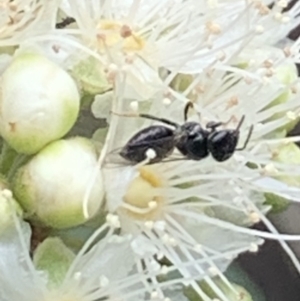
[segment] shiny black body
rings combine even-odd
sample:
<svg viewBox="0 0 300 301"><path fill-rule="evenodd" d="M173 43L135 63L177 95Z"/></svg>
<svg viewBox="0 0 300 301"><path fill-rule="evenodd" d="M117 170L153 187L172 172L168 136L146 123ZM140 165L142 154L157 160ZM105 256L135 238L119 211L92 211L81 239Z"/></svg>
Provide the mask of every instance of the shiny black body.
<svg viewBox="0 0 300 301"><path fill-rule="evenodd" d="M221 162L226 160L230 158L236 150L236 147L238 142L239 136L239 132L235 130L231 130L227 129L229 130L218 130L220 131L215 130L208 135L207 146L208 152L210 153L215 160Z"/></svg>
<svg viewBox="0 0 300 301"><path fill-rule="evenodd" d="M146 114L138 114L139 117L155 120L166 124L170 127L157 125L146 127L134 135L121 150L119 154L125 159L134 163L138 163L147 159L146 154L147 150L151 149L155 151L156 158L148 160L150 164L159 162L166 158L172 153L175 148L187 159L192 160L200 160L211 154L216 161L222 162L229 159L236 151L245 149L252 133L253 127L251 126L246 140L242 148L236 148L239 140L239 130L244 120L244 115L241 119L236 129L224 129L218 130L217 128L224 124L221 122L209 122L205 129L197 122L186 122L188 109L192 105L188 103L184 111L185 123L180 125L169 120Z"/></svg>
<svg viewBox="0 0 300 301"><path fill-rule="evenodd" d="M179 128L179 132L178 137L176 140L176 147L180 152L183 155L188 159L195 160L200 160L208 156L207 139L209 135L208 131L202 128L200 124L196 122L186 122Z"/></svg>
<svg viewBox="0 0 300 301"><path fill-rule="evenodd" d="M127 160L137 163L142 161L146 159L146 153L149 148L153 149L156 153L156 158L152 159L150 163L155 163L160 161L166 157L173 152L175 146L174 141L174 130L164 126L153 125L143 129L133 136L121 150L120 155Z"/></svg>

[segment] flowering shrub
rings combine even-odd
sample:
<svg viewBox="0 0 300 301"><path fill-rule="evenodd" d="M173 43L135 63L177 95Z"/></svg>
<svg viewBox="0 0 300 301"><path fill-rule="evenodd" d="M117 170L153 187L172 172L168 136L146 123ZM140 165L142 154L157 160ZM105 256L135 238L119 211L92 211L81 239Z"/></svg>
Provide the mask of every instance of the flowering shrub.
<svg viewBox="0 0 300 301"><path fill-rule="evenodd" d="M245 289L229 280L224 273L235 258L245 252L257 252L265 239L278 240L300 274L300 262L286 241L298 241L300 235L280 234L267 215L272 210L284 210L289 202L300 202L300 151L296 144L300 137L287 138L287 134L300 119L299 80L295 63L299 62L299 40L293 42L285 38L299 23L300 3L288 7L290 1L228 0L108 0L104 1L52 0L2 1L0 16L0 131L1 135L0 252L1 256L0 293L1 300L87 301L106 300L189 300L218 301L253 300ZM178 146L180 140L186 148L188 141L200 134L204 137L193 151L205 154L200 158L191 157ZM253 225L263 222L269 231L256 230ZM188 124L196 125L194 131L184 132ZM169 140L155 138L166 133Z"/></svg>

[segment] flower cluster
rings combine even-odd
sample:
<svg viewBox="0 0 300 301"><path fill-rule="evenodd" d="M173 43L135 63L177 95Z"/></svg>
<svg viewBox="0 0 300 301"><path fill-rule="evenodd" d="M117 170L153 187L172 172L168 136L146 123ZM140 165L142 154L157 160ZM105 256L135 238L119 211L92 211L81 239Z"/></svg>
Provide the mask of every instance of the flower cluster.
<svg viewBox="0 0 300 301"><path fill-rule="evenodd" d="M278 240L300 274L300 262L286 241L300 240L300 235L280 234L267 216L271 210L284 210L289 202L300 202L300 150L296 144L300 137L288 137L288 133L300 120L300 84L296 66L299 61L300 39L293 42L285 37L299 24L300 3L290 1L244 0L86 0L68 0L12 1L0 0L1 11L0 16L0 131L1 137L0 176L0 252L5 261L0 262L0 300L87 301L105 300L202 301L220 301L253 300L248 292L228 278L225 272L236 257L245 252L257 252L265 239ZM269 231L256 230L255 224L262 222Z"/></svg>

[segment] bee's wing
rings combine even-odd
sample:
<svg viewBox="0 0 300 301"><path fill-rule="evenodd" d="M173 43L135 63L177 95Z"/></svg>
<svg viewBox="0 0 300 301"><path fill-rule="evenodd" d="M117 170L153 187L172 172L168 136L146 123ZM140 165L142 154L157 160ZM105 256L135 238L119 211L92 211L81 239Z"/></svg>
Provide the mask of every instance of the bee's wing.
<svg viewBox="0 0 300 301"><path fill-rule="evenodd" d="M114 149L107 153L104 160L104 163L106 167L111 167L109 168L127 166L134 165L134 163L127 160L123 158L120 154L120 153L123 148L124 147L121 147Z"/></svg>
<svg viewBox="0 0 300 301"><path fill-rule="evenodd" d="M120 153L124 147L120 147L112 150L106 156L105 163L114 166L128 166L138 164L125 159L120 155ZM166 137L162 138L151 141L152 140L144 142L142 141L130 146L132 151L136 151L136 152L140 151L149 145L149 149L154 146L155 149L155 144L168 143L173 142L171 141L175 139L172 137ZM172 149L172 153L165 158L164 158L159 162L157 163L170 162L188 160L185 156L178 152L174 152ZM176 147L174 144L174 148Z"/></svg>
<svg viewBox="0 0 300 301"><path fill-rule="evenodd" d="M168 157L163 159L161 162L164 163L173 162L180 161L184 161L191 160L179 153L177 154L172 153L174 154L172 154Z"/></svg>

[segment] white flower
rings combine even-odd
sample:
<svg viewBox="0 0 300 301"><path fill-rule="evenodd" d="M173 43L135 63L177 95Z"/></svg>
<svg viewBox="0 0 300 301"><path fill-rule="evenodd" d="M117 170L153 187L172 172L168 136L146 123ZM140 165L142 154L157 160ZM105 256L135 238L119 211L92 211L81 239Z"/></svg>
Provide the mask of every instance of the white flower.
<svg viewBox="0 0 300 301"><path fill-rule="evenodd" d="M30 216L36 217L47 225L56 228L61 228L72 227L86 222L82 209L82 203L88 186L92 178L97 177L94 185L90 188L88 213L93 217L98 211L103 201L104 190L101 174L97 167L97 153L92 143L86 138L77 137L66 140L60 140L50 143L27 163L19 169L13 180L13 187L14 193L20 203Z"/></svg>
<svg viewBox="0 0 300 301"><path fill-rule="evenodd" d="M255 57L259 56L261 46L264 50L267 45L274 45L283 38L298 22L298 12L300 8L299 2L289 12L281 13L284 7L279 3L269 8L270 1L259 1L248 4L244 1L218 1L215 7L210 1L201 3L193 1L177 1L174 7L174 15L170 16L173 10L164 9L174 1L159 1L163 8L157 11L157 4L149 5L144 0L135 5L132 1L127 1L121 5L116 1L116 7L124 7L124 15L113 11L114 3L107 7L90 18L88 23L84 21L83 12L90 11L97 12L96 8L88 10L85 6L93 4L74 5L79 10L74 16L81 20L78 24L79 28L85 33L84 38L88 37L92 38L96 36L95 27L101 18L106 20L105 9L112 10L111 16L127 25L126 15L135 12L135 18L129 22L139 30L145 42L144 48L150 47L158 51L149 55L145 50L134 52L137 59L128 61L123 57L123 62L115 59L116 48L120 43L106 48L111 51L109 64L106 57L107 53L101 54L102 64L107 65L107 76L112 80L119 74L126 77L126 83L123 87L122 95L126 98L131 98L135 101L153 99L155 92L163 91L162 97L167 104L173 99L169 87L174 81L178 73L193 74L208 72L213 69L231 70L236 63L237 57L242 61L243 56L247 56L249 62L253 62L251 55L256 52ZM107 117L107 108L111 106L111 92L107 92L107 96L102 94L96 96L92 109L96 117ZM155 59L160 69L153 68L152 73L155 77L159 70L160 79L153 84L154 77L149 77L149 68L143 65L138 60L141 56L145 62ZM152 10L154 15L150 22L156 30L151 31L143 30L143 26L152 27L144 21ZM286 53L296 55L298 47L293 48L285 47ZM220 27L220 34L208 34L215 27ZM188 7L195 5L194 12L188 12ZM131 94L132 87L140 92ZM166 20L162 25L157 18ZM142 76L143 70L147 71L147 76ZM184 16L184 14L191 14L190 18ZM138 81L131 80L133 75ZM178 22L182 17L184 22ZM245 77L252 76L244 73ZM71 10L65 10L72 14ZM85 25L90 27L84 29ZM148 92L151 86L151 93ZM90 45L87 41L85 45ZM160 33L155 35L156 31ZM271 67L268 72L272 71Z"/></svg>
<svg viewBox="0 0 300 301"><path fill-rule="evenodd" d="M71 69L89 61L89 55L95 59L94 64L100 73L105 70L107 79L113 83L117 72L125 73L128 81L124 91L126 96L142 100L151 98L155 92L163 87L167 90L167 86L178 72L193 73L201 72L206 68L217 61L224 63L230 63L234 55L249 42L255 47L265 44L267 39L269 44L274 44L284 37L295 26L300 5L297 3L292 10L282 13L284 8L279 4L269 8L270 1L259 2L231 1L197 1L193 0L183 1L166 0L162 1L121 1L117 0L106 2L80 1L62 1L61 9L68 15L75 18L77 24L69 29L60 30L55 35L50 33L39 36L30 40L43 44L48 49L50 45L60 53L70 53L64 59L64 63ZM163 84L160 77L167 77L167 84ZM167 75L167 70L172 72Z"/></svg>
<svg viewBox="0 0 300 301"><path fill-rule="evenodd" d="M65 135L75 123L79 112L80 98L76 84L67 72L43 56L39 54L28 52L21 52L12 60L11 64L7 67L2 75L0 100L0 131L2 136L8 143L12 147L21 153L32 154L38 151L51 141L58 139Z"/></svg>
<svg viewBox="0 0 300 301"><path fill-rule="evenodd" d="M47 32L54 28L54 24L56 16L58 4L58 0L24 0L20 1L0 0L0 47L15 46L26 40L26 38Z"/></svg>
<svg viewBox="0 0 300 301"><path fill-rule="evenodd" d="M28 224L24 222L12 211L10 217L13 222L0 236L0 254L2 259L0 263L1 274L0 279L1 283L0 298L4 301L14 300L27 301L50 301L54 300L61 301L69 300L80 301L94 301L104 298L111 300L141 300L144 293L141 283L142 275L130 274L134 265L134 258L127 239L111 239L111 241L103 240L95 244L90 248L95 239L95 234L75 257L63 244L59 239L49 238L39 246L32 261L29 255L31 230ZM103 227L102 231L107 230Z"/></svg>
<svg viewBox="0 0 300 301"><path fill-rule="evenodd" d="M272 207L266 203L266 192L296 202L300 202L300 188L297 181L288 181L291 177L300 175L300 166L277 155L282 144L298 139L284 138L289 127L300 118L299 85L293 62L299 60L299 42L282 50L270 48L266 52L266 46L277 44L298 22L300 2L287 12L283 12L285 1L278 1L270 8L271 1L193 0L133 1L85 1L62 1L60 8L67 15L75 18L76 23L68 28L29 37L29 42L43 50L64 53L56 59L71 70L85 91L113 90L97 97L92 109L95 116L106 117L110 110L116 112L141 111L182 124L184 106L190 102L194 104L187 119L199 122L204 128L209 121L222 122L224 127L235 130L241 120L238 146L243 146L253 126L254 130L247 145L225 162L217 162L210 156L199 161L172 160L182 156L176 151L164 162L148 166L145 161L133 166L127 162L122 166L110 161L116 157L121 160L118 151L135 132L154 122L149 120L111 115L108 131L98 163L104 178L106 221L88 241L72 263L60 286L50 290L51 273L45 268L39 274L28 257L29 232L25 241L15 239L25 236L15 216L17 227L7 236L0 236L0 255L10 259L2 262L0 281L4 300L86 301L101 300L168 300L173 297L171 290L189 286L205 301L212 300L198 283L200 279L208 285L217 299L228 301L232 298L220 288L225 285L237 297L236 287L229 282L223 273L235 257L244 252L257 252L264 239L275 239L281 244L300 273L299 261L287 244L286 240L300 240L300 235L280 234L265 215ZM90 197L98 180L96 173L94 178L84 183L83 203L84 218L90 217ZM261 220L271 232L255 230L249 227ZM46 196L48 180L45 176L39 198ZM145 155L149 160L158 154L150 145ZM105 237L87 252L97 235L105 233ZM91 63L99 73L89 75ZM26 259L19 268L18 253ZM177 300L187 300L183 294L177 293ZM21 245L16 252L11 252L11 241L14 248ZM11 272L21 277L10 279ZM221 286L214 281L214 277L219 277ZM103 138L105 130L95 136ZM117 271L124 263L125 271ZM95 74L100 75L100 79L95 82ZM20 289L15 290L16 278Z"/></svg>
<svg viewBox="0 0 300 301"><path fill-rule="evenodd" d="M151 268L137 271L135 257L132 253L129 236L115 236L112 230L108 230L108 225L104 225L95 232L86 242L76 256L59 238L51 237L45 239L35 250L31 250L31 230L29 224L23 221L17 214L14 207L11 192L6 190L1 192L6 200L10 209L6 212L10 218L10 225L6 224L5 229L1 227L0 240L0 252L1 258L6 259L0 261L1 272L0 277L1 284L0 297L2 301L16 300L25 301L64 301L68 300L79 301L95 301L103 299L113 301L132 301L152 300L158 301L177 300L187 300L183 293L182 282L189 284L189 280L198 278L198 276L183 279L175 268L165 266L163 275L158 271ZM107 232L107 237L98 241L98 237ZM194 264L188 261L185 266L189 268ZM175 290L178 299L173 299ZM29 252L33 252L33 259L31 259ZM160 295L163 290L164 294Z"/></svg>
<svg viewBox="0 0 300 301"><path fill-rule="evenodd" d="M284 181L286 176L300 175L299 165L276 160L276 151L280 145L300 138L275 138L286 136L281 133L291 122L291 111L297 120L300 115L298 80L291 58L287 58L283 51L276 49L270 51L261 50L250 63L247 59L247 66L243 69L228 66L220 70L212 68L203 73L193 76L184 91L178 91L170 88L171 104L167 105L163 100L163 92L154 99L148 112L157 117L163 117L182 124L184 104L192 99L195 109L189 118L205 126L208 121L225 122L224 127L235 129L243 116L246 118L241 126L238 146L242 147L249 133L250 126L255 126L249 142L244 150L236 153L228 161L218 163L211 156L198 162L184 160L145 166L143 162L134 167L109 164L110 155L118 156L116 150L124 145L134 133L131 129L135 127L135 132L153 122L148 120L112 115L106 142L108 159L102 160L105 183L108 214L107 223L112 227L120 228L122 233L132 233L132 247L137 257L150 269L153 263L144 259L151 254L155 254L157 258L166 258L187 278L197 274L204 278L220 299L226 299L208 276L219 275L226 284L226 279L222 273L234 257L243 252L249 251L256 252L262 242L260 238L278 240L292 260L300 273L300 263L284 240L300 240L300 235L280 235L265 215L271 207L265 204L265 193L269 192L292 201L300 202L300 187ZM128 112L133 107L130 99L117 95L113 100L113 110L117 112ZM260 221L264 222L271 233L247 228ZM201 297L206 294L192 280L191 284ZM126 85L126 79L120 76L116 82ZM184 267L185 262L193 262L193 267ZM234 63L242 63L237 56ZM152 151L148 153L149 157L156 154Z"/></svg>

